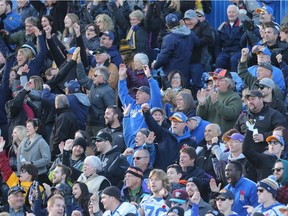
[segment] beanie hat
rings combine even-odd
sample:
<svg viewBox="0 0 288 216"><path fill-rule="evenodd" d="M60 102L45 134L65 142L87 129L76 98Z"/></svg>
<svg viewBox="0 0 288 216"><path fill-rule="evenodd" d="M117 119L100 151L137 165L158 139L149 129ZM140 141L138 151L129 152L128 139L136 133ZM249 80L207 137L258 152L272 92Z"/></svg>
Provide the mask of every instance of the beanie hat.
<svg viewBox="0 0 288 216"><path fill-rule="evenodd" d="M72 148L77 145L79 145L84 149L84 153L86 151L87 143L87 141L82 137L78 137L74 139L73 143L73 147Z"/></svg>
<svg viewBox="0 0 288 216"><path fill-rule="evenodd" d="M121 55L124 55L132 52L132 50L129 44L128 44L127 40L123 39L120 41L119 51Z"/></svg>
<svg viewBox="0 0 288 216"><path fill-rule="evenodd" d="M187 182L188 183L189 182L193 182L197 187L199 192L201 193L202 188L202 184L200 179L195 177L192 177L188 179Z"/></svg>
<svg viewBox="0 0 288 216"><path fill-rule="evenodd" d="M33 42L32 41L28 41L24 44L23 44L21 48L26 48L30 49L34 56L36 56L37 52L37 50Z"/></svg>
<svg viewBox="0 0 288 216"><path fill-rule="evenodd" d="M121 199L121 193L119 189L115 186L110 186L106 188L105 188L102 193L102 194L106 194L106 195L114 197L118 200L120 201Z"/></svg>
<svg viewBox="0 0 288 216"><path fill-rule="evenodd" d="M139 168L135 166L131 166L127 169L126 173L129 173L133 175L142 179L143 177L143 171Z"/></svg>
<svg viewBox="0 0 288 216"><path fill-rule="evenodd" d="M175 207L170 208L168 212L167 213L173 212L174 213L178 215L179 216L184 216L184 209L178 206L173 206Z"/></svg>
<svg viewBox="0 0 288 216"><path fill-rule="evenodd" d="M276 197L278 187L277 183L272 179L270 178L266 178L262 180L258 183L258 187L261 187L267 190L267 191L273 195L273 197Z"/></svg>

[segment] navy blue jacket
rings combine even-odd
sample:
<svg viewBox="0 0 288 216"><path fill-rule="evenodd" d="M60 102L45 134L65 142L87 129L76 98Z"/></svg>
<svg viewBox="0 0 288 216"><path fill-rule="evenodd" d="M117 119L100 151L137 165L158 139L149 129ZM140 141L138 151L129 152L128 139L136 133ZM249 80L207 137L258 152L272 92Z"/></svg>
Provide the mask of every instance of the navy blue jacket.
<svg viewBox="0 0 288 216"><path fill-rule="evenodd" d="M218 29L217 48L218 55L221 51L231 53L236 52L240 52L242 48L246 47L245 46L244 41L245 41L245 37L243 37L245 30L239 19L237 19L234 24L231 28L229 21L223 22Z"/></svg>
<svg viewBox="0 0 288 216"><path fill-rule="evenodd" d="M154 132L156 137L155 141L154 142L159 144L155 145L156 149L156 158L154 167L159 168L163 170L166 170L169 165L178 160L179 160L180 153L179 153L181 149L184 145L187 145L196 148L196 142L190 137L190 133L188 127L185 128L185 130L184 134L180 137L172 133L172 131L161 127L158 124L154 119L150 113L150 111L148 111L143 114L147 125L149 130Z"/></svg>
<svg viewBox="0 0 288 216"><path fill-rule="evenodd" d="M188 74L189 70L189 63L193 48L196 46L200 45L200 41L198 37L190 29L185 26L178 26L173 28L170 33L166 35L163 39L160 52L156 60L154 67L154 69L158 69L162 66L166 75L173 70L180 70L184 74Z"/></svg>

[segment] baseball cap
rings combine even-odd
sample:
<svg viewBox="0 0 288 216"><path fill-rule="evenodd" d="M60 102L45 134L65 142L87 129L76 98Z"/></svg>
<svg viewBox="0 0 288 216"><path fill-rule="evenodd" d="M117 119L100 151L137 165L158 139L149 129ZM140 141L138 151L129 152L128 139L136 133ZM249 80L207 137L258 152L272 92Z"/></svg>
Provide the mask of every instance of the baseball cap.
<svg viewBox="0 0 288 216"><path fill-rule="evenodd" d="M187 121L187 117L184 113L180 112L177 112L173 114L174 115L169 118L170 121L175 120L182 123L186 123Z"/></svg>
<svg viewBox="0 0 288 216"><path fill-rule="evenodd" d="M76 49L76 47L71 47L68 51L67 49L68 54L73 54Z"/></svg>
<svg viewBox="0 0 288 216"><path fill-rule="evenodd" d="M261 92L257 90L252 90L245 95L245 99L247 99L251 96L252 97L257 97L262 98L263 96Z"/></svg>
<svg viewBox="0 0 288 216"><path fill-rule="evenodd" d="M276 88L275 87L275 84L273 80L269 78L264 78L262 79L261 79L259 83L255 84L258 86L263 86L268 87L272 89Z"/></svg>
<svg viewBox="0 0 288 216"><path fill-rule="evenodd" d="M233 199L234 201L234 195L231 191L224 189L220 190L219 192L215 193L214 197L216 197L220 195L229 199Z"/></svg>
<svg viewBox="0 0 288 216"><path fill-rule="evenodd" d="M191 9L190 9L186 11L184 15L184 18L182 19L191 19L197 17L197 15L195 11Z"/></svg>
<svg viewBox="0 0 288 216"><path fill-rule="evenodd" d="M270 63L266 62L262 62L258 64L258 67L260 67L270 70L272 73L273 70L272 65Z"/></svg>
<svg viewBox="0 0 288 216"><path fill-rule="evenodd" d="M65 83L65 87L69 90L70 93L74 93L79 92L80 89L80 85L78 81L74 80L70 80L70 81Z"/></svg>
<svg viewBox="0 0 288 216"><path fill-rule="evenodd" d="M261 7L263 8L258 8L256 9L256 13L260 14L262 12L266 12L264 13L268 12L266 13L271 14L273 15L273 11L274 12L272 8L268 6L264 5L266 6Z"/></svg>
<svg viewBox="0 0 288 216"><path fill-rule="evenodd" d="M157 111L161 112L163 116L164 112L163 111L160 107L153 107L150 111L151 115L152 114Z"/></svg>
<svg viewBox="0 0 288 216"><path fill-rule="evenodd" d="M232 75L231 74L228 70L224 69L222 69L222 70L218 72L218 71L215 70L216 75L215 73L213 76L213 78L214 80L219 79L228 78L232 79Z"/></svg>
<svg viewBox="0 0 288 216"><path fill-rule="evenodd" d="M149 95L150 95L150 88L147 86L142 86L138 88L136 87L135 86L132 90L135 92L140 91L144 92Z"/></svg>
<svg viewBox="0 0 288 216"><path fill-rule="evenodd" d="M115 198L120 201L121 199L121 193L119 189L115 186L110 186L106 188L105 188L102 193L102 194L106 194L107 195Z"/></svg>
<svg viewBox="0 0 288 216"><path fill-rule="evenodd" d="M63 197L67 195L71 194L72 190L71 192L71 188L68 184L64 183L60 183L51 188L51 192L54 193L55 190L58 190L61 194Z"/></svg>
<svg viewBox="0 0 288 216"><path fill-rule="evenodd" d="M282 144L280 145L285 145L285 142L282 136L272 135L266 138L266 142L270 142L272 140L276 140Z"/></svg>
<svg viewBox="0 0 288 216"><path fill-rule="evenodd" d="M179 23L179 19L178 16L172 13L168 14L165 18L166 24L169 25L175 24Z"/></svg>
<svg viewBox="0 0 288 216"><path fill-rule="evenodd" d="M244 140L244 136L242 134L238 133L234 133L230 136L227 136L228 138L233 140L237 140L241 142L245 141Z"/></svg>
<svg viewBox="0 0 288 216"><path fill-rule="evenodd" d="M25 190L21 187L17 185L18 186L14 186L10 188L8 192L8 196L12 195L10 194L15 194L19 192L25 193Z"/></svg>
<svg viewBox="0 0 288 216"><path fill-rule="evenodd" d="M270 50L266 47L263 48L256 52L256 54L259 54L261 52L266 55L270 56L270 58L272 54L271 54Z"/></svg>
<svg viewBox="0 0 288 216"><path fill-rule="evenodd" d="M101 132L99 132L96 136L96 138L95 136L96 141L106 141L108 140L111 144L112 140L112 135L111 137L110 133L103 131Z"/></svg>
<svg viewBox="0 0 288 216"><path fill-rule="evenodd" d="M168 200L172 202L176 202L182 204L183 204L188 201L188 194L185 190L177 189L178 190L174 190L172 194L172 198L170 199Z"/></svg>
<svg viewBox="0 0 288 216"><path fill-rule="evenodd" d="M204 14L203 10L199 9L196 9L195 11L198 17L200 17L204 16Z"/></svg>
<svg viewBox="0 0 288 216"><path fill-rule="evenodd" d="M135 166L131 166L127 169L126 173L129 173L133 175L142 179L143 177L143 171L139 168Z"/></svg>
<svg viewBox="0 0 288 216"><path fill-rule="evenodd" d="M93 53L93 55L97 54L108 53L108 51L106 47L102 46L98 47Z"/></svg>
<svg viewBox="0 0 288 216"><path fill-rule="evenodd" d="M103 31L105 32L101 32L100 31L99 36L102 37L102 35L108 36L110 39L114 41L115 37L114 38L114 33L111 31Z"/></svg>

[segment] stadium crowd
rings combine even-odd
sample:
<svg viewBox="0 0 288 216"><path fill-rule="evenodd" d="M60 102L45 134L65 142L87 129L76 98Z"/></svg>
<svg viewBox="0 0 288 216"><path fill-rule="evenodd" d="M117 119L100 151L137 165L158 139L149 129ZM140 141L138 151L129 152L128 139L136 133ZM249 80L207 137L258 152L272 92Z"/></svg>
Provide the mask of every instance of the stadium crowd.
<svg viewBox="0 0 288 216"><path fill-rule="evenodd" d="M274 9L271 1L245 0L231 0L227 10L227 19L218 27L210 25L205 16L213 11L211 0L104 0L59 1L55 0L0 0L0 211L0 215L23 216L134 216L200 216L222 215L227 216L279 216L288 215L288 98L286 94L288 79L288 19L284 16L280 25L273 19Z"/></svg>

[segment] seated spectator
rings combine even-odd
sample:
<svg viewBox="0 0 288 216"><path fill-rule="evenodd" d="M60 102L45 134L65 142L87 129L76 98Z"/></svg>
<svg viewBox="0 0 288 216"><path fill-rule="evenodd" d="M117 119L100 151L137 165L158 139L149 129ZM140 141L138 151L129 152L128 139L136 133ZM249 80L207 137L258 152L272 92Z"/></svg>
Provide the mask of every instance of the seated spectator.
<svg viewBox="0 0 288 216"><path fill-rule="evenodd" d="M149 162L150 160L150 154L148 150L146 149L140 149L135 151L133 159L133 166L139 167L143 172L143 179L146 180L147 180L151 171L153 167L154 166L151 166Z"/></svg>
<svg viewBox="0 0 288 216"><path fill-rule="evenodd" d="M28 214L33 212L32 211L28 206L24 204L24 193L25 193L24 189L20 186L15 186L11 188L8 193L8 204L4 206L0 207L0 212L8 212L9 214L9 215L17 213L20 216L25 216L28 212Z"/></svg>
<svg viewBox="0 0 288 216"><path fill-rule="evenodd" d="M188 118L187 123L188 128L189 126L190 131L190 135L195 141L197 145L197 146L202 142L204 138L204 134L205 128L208 124L210 124L209 122L204 120L200 117L199 116L196 116Z"/></svg>
<svg viewBox="0 0 288 216"><path fill-rule="evenodd" d="M121 191L121 195L127 203L128 202L138 204L140 203L142 199L146 196L150 196L150 191L148 187L143 179L143 172L140 168L132 166L130 166L127 170L125 175L124 180L125 185L123 187Z"/></svg>
<svg viewBox="0 0 288 216"><path fill-rule="evenodd" d="M237 213L232 211L232 206L234 202L234 196L232 192L228 190L224 189L215 194L215 198L217 207L220 212L226 216L238 216L238 214Z"/></svg>
<svg viewBox="0 0 288 216"><path fill-rule="evenodd" d="M288 168L288 161L286 160L278 159L275 163L273 169L272 169L274 177L275 177L279 187L277 190L277 194L276 199L277 201L284 204L288 204L288 178L286 174L286 172Z"/></svg>
<svg viewBox="0 0 288 216"><path fill-rule="evenodd" d="M171 188L170 191L172 191L172 192L177 189L183 189L185 186L185 181L182 181L180 180L182 176L182 169L180 165L176 164L172 164L167 167L167 169L166 173L169 181L170 187Z"/></svg>
<svg viewBox="0 0 288 216"><path fill-rule="evenodd" d="M112 147L112 138L110 134L106 132L102 131L100 131L95 138L96 142L95 143L98 155L97 155L101 162L103 167L101 174L107 178L111 183L111 185L117 185L121 184L121 180L122 180L129 165L125 156L121 155L121 153L117 150L116 146Z"/></svg>
<svg viewBox="0 0 288 216"><path fill-rule="evenodd" d="M185 190L177 189L178 190L174 190L172 194L172 198L169 199L169 200L171 203L171 208L178 206L183 209L185 213L183 214L190 215L197 215L199 214L195 214L195 209L193 209L194 205L190 210L189 203L189 198L188 194ZM192 196L194 196L193 199L190 199L194 201L196 196L199 196L199 193L197 192Z"/></svg>
<svg viewBox="0 0 288 216"><path fill-rule="evenodd" d="M99 158L95 156L89 156L85 158L84 163L83 172L80 176L77 181L79 181L85 183L87 186L90 194L97 193L103 190L107 187L111 185L110 184L109 180L105 177L101 175L97 174L102 170L102 166L101 162Z"/></svg>
<svg viewBox="0 0 288 216"><path fill-rule="evenodd" d="M168 178L166 174L163 170L157 169L155 169L150 172L149 179L148 187L150 190L152 194L151 196L145 196L145 199L142 199L141 203L139 205L138 211L141 216L144 216L147 211L152 215L163 214L169 210L169 208L166 204L164 199L168 196L169 184Z"/></svg>
<svg viewBox="0 0 288 216"><path fill-rule="evenodd" d="M89 211L88 207L90 202L91 193L90 195L87 185L85 183L76 181L73 185L72 188L72 193L74 197L74 198L82 209L82 213L85 215L89 215Z"/></svg>
<svg viewBox="0 0 288 216"><path fill-rule="evenodd" d="M219 26L218 31L218 35L216 43L217 49L216 68L223 68L233 72L237 72L237 63L240 58L241 54L241 50L244 46L243 35L245 31L243 25L240 25L241 22L239 18L239 10L237 6L233 5L229 5L227 8L227 13L228 21L224 22Z"/></svg>
<svg viewBox="0 0 288 216"><path fill-rule="evenodd" d="M99 35L100 31L98 27L93 23L89 23L91 24L86 25L85 30L85 36L82 36L85 44L85 48L86 46L88 50L94 52L100 46L100 42Z"/></svg>
<svg viewBox="0 0 288 216"><path fill-rule="evenodd" d="M188 118L192 117L196 115L196 104L192 96L191 92L185 91L179 91L176 97L176 105L175 112L183 112Z"/></svg>
<svg viewBox="0 0 288 216"><path fill-rule="evenodd" d="M278 203L275 199L278 187L276 182L270 178L266 178L262 180L256 185L258 186L257 190L258 198L259 205L253 208L252 206L245 206L249 215L253 215L255 212L259 212L263 214L264 215L269 215L273 214L278 215L282 215L282 214L279 209L285 207L283 204Z"/></svg>

